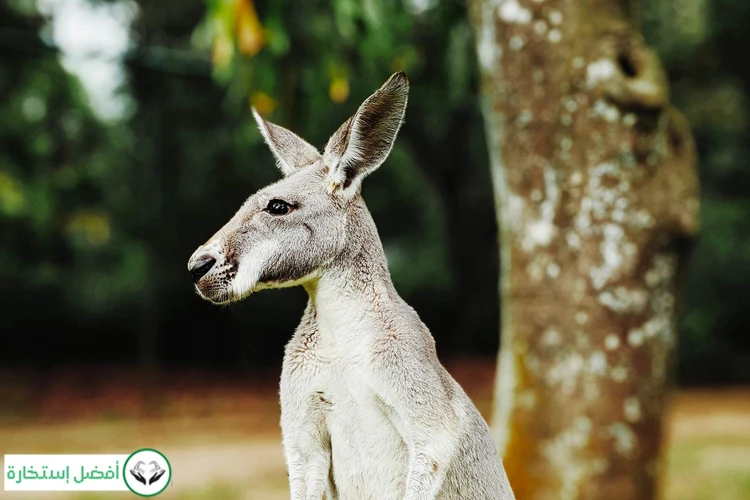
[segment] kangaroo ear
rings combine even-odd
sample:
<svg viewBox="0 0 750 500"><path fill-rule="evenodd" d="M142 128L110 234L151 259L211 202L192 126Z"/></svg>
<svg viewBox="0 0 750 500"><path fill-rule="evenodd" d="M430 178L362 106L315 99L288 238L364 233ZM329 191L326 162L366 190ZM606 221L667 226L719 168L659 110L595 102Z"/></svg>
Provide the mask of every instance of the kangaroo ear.
<svg viewBox="0 0 750 500"><path fill-rule="evenodd" d="M301 168L322 159L321 155L316 148L308 143L297 135L285 128L271 123L263 119L258 113L255 108L252 108L252 112L262 135L266 143L271 150L283 175L287 176Z"/></svg>
<svg viewBox="0 0 750 500"><path fill-rule="evenodd" d="M324 164L329 165L330 188L332 192L338 189L343 193L351 195L358 192L363 178L381 165L389 154L404 118L408 97L409 83L403 71L392 75L382 87L364 101L356 113L339 128L328 141L323 156Z"/></svg>

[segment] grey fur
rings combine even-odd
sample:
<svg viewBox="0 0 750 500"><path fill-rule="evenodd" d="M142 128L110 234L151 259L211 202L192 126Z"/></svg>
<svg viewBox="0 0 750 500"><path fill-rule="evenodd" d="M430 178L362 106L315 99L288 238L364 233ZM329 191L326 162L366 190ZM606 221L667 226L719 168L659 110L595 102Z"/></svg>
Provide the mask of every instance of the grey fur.
<svg viewBox="0 0 750 500"><path fill-rule="evenodd" d="M253 107L252 112L264 139L274 155L277 161L277 166L285 176L295 172L299 168L312 164L320 159L320 153L311 145L292 132L284 128L271 123L263 119Z"/></svg>
<svg viewBox="0 0 750 500"><path fill-rule="evenodd" d="M404 117L409 83L403 73L396 73L330 138L323 155L311 153L311 146L291 132L259 119L259 124L286 177L251 196L233 218L191 257L188 268L208 254L218 261L195 285L200 296L217 304L237 300L259 289L303 285L310 297L301 322L286 348L280 385L282 434L292 499L318 500L423 499L514 500L514 496L484 418L437 359L434 339L415 311L401 299L393 286L377 230L360 194L361 181L387 158ZM272 198L290 202L295 208L286 215L271 215L263 210Z"/></svg>

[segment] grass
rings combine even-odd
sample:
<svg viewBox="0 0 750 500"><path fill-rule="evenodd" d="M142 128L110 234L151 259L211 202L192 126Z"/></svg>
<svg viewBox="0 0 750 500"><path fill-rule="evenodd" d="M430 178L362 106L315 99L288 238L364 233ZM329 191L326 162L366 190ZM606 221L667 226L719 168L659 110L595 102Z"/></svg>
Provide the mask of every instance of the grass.
<svg viewBox="0 0 750 500"><path fill-rule="evenodd" d="M679 394L675 399L667 416L669 424L668 447L665 480L665 498L669 500L704 500L715 499L738 500L750 498L750 391L735 390L731 391L696 391Z"/></svg>
<svg viewBox="0 0 750 500"><path fill-rule="evenodd" d="M667 476L667 498L677 500L700 500L717 499L738 500L750 498L750 440L747 436L721 437L707 437L696 439L687 438L675 445L669 456L669 472Z"/></svg>

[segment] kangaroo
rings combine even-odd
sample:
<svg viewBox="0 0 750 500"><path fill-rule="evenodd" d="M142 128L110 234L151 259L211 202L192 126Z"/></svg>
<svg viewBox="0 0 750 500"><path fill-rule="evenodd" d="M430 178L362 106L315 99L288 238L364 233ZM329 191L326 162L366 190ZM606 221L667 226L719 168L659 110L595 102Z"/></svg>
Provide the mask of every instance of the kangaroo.
<svg viewBox="0 0 750 500"><path fill-rule="evenodd" d="M433 337L414 310L396 293L377 229L360 193L363 179L386 161L405 116L409 83L403 72L393 74L330 138L323 153L287 129L266 121L253 109L258 126L284 177L251 196L225 226L195 251L187 263L199 296L217 305L237 301L258 290L302 285L310 296L302 320L285 350L280 386L282 440L292 500L410 500L423 499L514 500L514 495L486 422L460 386L439 363Z"/></svg>

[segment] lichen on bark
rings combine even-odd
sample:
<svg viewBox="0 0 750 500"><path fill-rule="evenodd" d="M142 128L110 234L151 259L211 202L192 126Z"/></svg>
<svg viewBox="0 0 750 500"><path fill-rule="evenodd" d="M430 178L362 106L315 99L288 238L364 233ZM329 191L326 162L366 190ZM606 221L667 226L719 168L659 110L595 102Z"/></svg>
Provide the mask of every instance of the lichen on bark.
<svg viewBox="0 0 750 500"><path fill-rule="evenodd" d="M688 125L670 104L667 79L656 55L648 48L630 19L630 3L620 0L474 0L470 5L482 82L484 110L500 233L502 332L493 426L501 453L518 499L652 498L657 490L661 418L675 344L675 273L681 257L674 242L694 235L698 222L698 192L694 149Z"/></svg>

